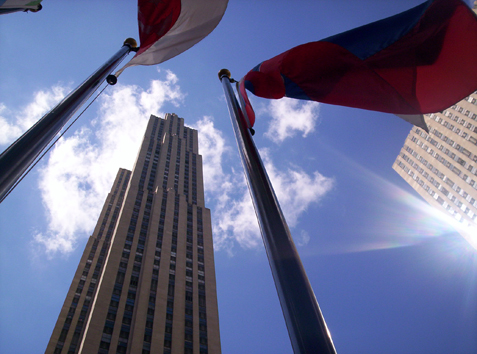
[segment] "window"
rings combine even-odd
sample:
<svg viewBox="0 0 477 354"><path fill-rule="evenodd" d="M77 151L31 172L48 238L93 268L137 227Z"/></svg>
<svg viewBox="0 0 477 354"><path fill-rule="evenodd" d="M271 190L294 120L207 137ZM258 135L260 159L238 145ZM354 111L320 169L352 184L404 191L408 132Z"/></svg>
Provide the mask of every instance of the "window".
<svg viewBox="0 0 477 354"><path fill-rule="evenodd" d="M131 276L131 278L130 285L133 286L137 286L138 284L138 277L134 276Z"/></svg>

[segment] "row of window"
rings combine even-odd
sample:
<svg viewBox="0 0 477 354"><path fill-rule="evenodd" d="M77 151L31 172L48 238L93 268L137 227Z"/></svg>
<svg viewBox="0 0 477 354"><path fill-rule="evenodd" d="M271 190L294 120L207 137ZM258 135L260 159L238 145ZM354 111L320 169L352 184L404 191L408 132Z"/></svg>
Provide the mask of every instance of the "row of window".
<svg viewBox="0 0 477 354"><path fill-rule="evenodd" d="M469 201L472 200L471 204L474 204L473 198L463 189L462 189L456 184L447 176L442 173L422 156L405 144L403 149L407 151L419 161L421 162L421 165L425 166L437 175L444 181L454 190ZM458 169L436 153L432 151L428 151L428 153L444 165L458 176L459 176L472 187L477 190L477 184L466 175L461 173ZM416 170L422 174L422 168L416 165ZM419 142L418 140L417 145L420 146ZM425 148L424 151L427 151Z"/></svg>
<svg viewBox="0 0 477 354"><path fill-rule="evenodd" d="M477 106L477 98L471 97L473 96L469 96L465 99L469 102ZM475 95L477 92L474 92Z"/></svg>
<svg viewBox="0 0 477 354"><path fill-rule="evenodd" d="M477 127L470 123L466 123L465 127L471 131L468 132L462 128L462 129L448 122L435 114L431 114L430 117L440 124L453 132L458 135L469 141L475 145L477 145L477 136L473 133L477 133ZM465 120L459 119L457 115L453 115L453 114L445 110L445 115L449 117L463 125L465 124ZM439 132L440 135L436 134L437 130L433 130L434 134L439 136L441 138L443 134ZM469 156L471 155L466 155Z"/></svg>
<svg viewBox="0 0 477 354"><path fill-rule="evenodd" d="M424 143L420 141L417 137L413 137L410 139L414 142L430 155L443 164L457 175L467 183L474 187L475 181L470 178L467 174L461 172L461 170L447 160L446 159ZM466 161L429 136L425 133L417 129L416 132L427 141L455 161L462 167L466 167L469 172L477 176L477 168L470 164L472 163ZM464 149L458 144L454 144L450 145L459 151L459 152L463 152ZM477 160L477 156L474 154L474 159Z"/></svg>
<svg viewBox="0 0 477 354"><path fill-rule="evenodd" d="M437 200L438 195L417 175L414 171L418 172L423 177L438 189L444 195L450 199L454 204L471 218L477 220L477 216L469 207L465 205L457 198L453 195L431 175L424 170L420 166L424 165L436 176L438 177L450 187L458 193L465 197L472 206L477 207L477 201L459 187L451 180L436 168L430 164L428 162L409 147L405 146L404 148L420 161L420 165L403 153L400 154L403 160L407 162L414 170L407 168L403 163L399 161L398 164L407 173L423 188ZM444 206L453 215L457 212L446 203ZM460 216L455 218L460 220Z"/></svg>
<svg viewBox="0 0 477 354"><path fill-rule="evenodd" d="M405 164L398 160L397 165L399 166L407 173L427 192L452 215L459 221L463 222L464 220L461 214L452 208L438 193L434 192L430 186L424 183L424 180L420 179L413 171L408 168ZM443 191L447 192L447 195L458 207L459 203L460 202L456 201L456 197L448 193L445 189L441 187L441 192ZM475 222L477 222L477 215L475 215L471 212L469 216L472 215Z"/></svg>
<svg viewBox="0 0 477 354"><path fill-rule="evenodd" d="M474 120L477 120L477 114L474 113L466 109L458 104L456 104L449 108L464 115ZM470 96L466 98L467 101L475 105L475 101L476 99Z"/></svg>

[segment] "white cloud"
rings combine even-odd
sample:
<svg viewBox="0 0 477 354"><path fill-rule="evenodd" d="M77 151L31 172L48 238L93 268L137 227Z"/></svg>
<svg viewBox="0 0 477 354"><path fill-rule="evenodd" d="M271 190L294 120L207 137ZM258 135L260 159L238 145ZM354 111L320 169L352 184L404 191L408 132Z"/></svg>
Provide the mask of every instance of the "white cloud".
<svg viewBox="0 0 477 354"><path fill-rule="evenodd" d="M284 171L279 171L273 164L268 150L264 149L260 151L266 169L289 226L293 227L297 225L300 215L307 210L310 204L319 202L323 196L333 188L334 184L334 179L321 175L317 170L310 175L299 167L293 166Z"/></svg>
<svg viewBox="0 0 477 354"><path fill-rule="evenodd" d="M167 101L176 105L184 98L177 83L177 78L172 72L166 72L166 78L162 80L152 80L149 89L145 91L135 85L127 86L118 84L112 88L112 93L100 96L100 106L99 114L93 122L95 133L88 127L79 128L72 137L60 140L50 154L47 166L40 170L40 187L49 222L47 231L35 235L35 241L44 246L48 253L61 252L69 252L73 249L78 238L87 236L93 229L105 198L110 189L119 167L132 169L150 114L161 115L160 109Z"/></svg>
<svg viewBox="0 0 477 354"><path fill-rule="evenodd" d="M202 156L203 160L203 164L204 186L205 190L211 191L219 185L223 185L227 186L225 179L225 174L223 170L223 154L231 152L230 147L226 145L222 132L214 127L213 117L205 116L194 125L192 127L198 130L199 134L199 152Z"/></svg>
<svg viewBox="0 0 477 354"><path fill-rule="evenodd" d="M235 176L236 178L234 185L235 192L231 192L227 195L223 195L220 201L214 208L213 220L214 230L214 243L217 249L227 249L230 253L236 241L242 248L255 248L261 244L261 238L258 223L249 192L245 182L239 183L239 176Z"/></svg>
<svg viewBox="0 0 477 354"><path fill-rule="evenodd" d="M41 90L35 93L32 101L19 111L12 111L0 102L0 145L3 145L11 143L35 123L65 96L70 89L68 86L62 86L58 84L47 90Z"/></svg>
<svg viewBox="0 0 477 354"><path fill-rule="evenodd" d="M215 128L212 117L205 117L192 126L199 131L199 152L203 158L203 165L204 185L207 206L211 207L215 249L227 249L229 253L237 241L243 248L251 248L257 246L260 239L260 235L256 218L240 164L237 156L226 142L221 131ZM231 162L233 166L224 171L225 166L229 166ZM238 172L232 167L239 167Z"/></svg>
<svg viewBox="0 0 477 354"><path fill-rule="evenodd" d="M212 211L212 218L214 237L214 243L217 250L224 249L231 252L236 243L247 249L256 247L262 244L257 220L238 156L226 143L220 130L216 129L210 117L205 117L194 126L199 132L199 150L203 157L204 169L204 179L207 202ZM311 203L316 203L333 187L334 183L332 179L323 176L317 172L310 175L298 167L291 167L285 171L280 171L274 166L267 150L262 150L261 154L285 216L290 227L296 226L299 218L307 209ZM307 243L306 235L300 234L299 244Z"/></svg>
<svg viewBox="0 0 477 354"><path fill-rule="evenodd" d="M303 137L314 131L319 112L319 103L307 101L306 102L289 98L283 98L279 100L271 100L269 105L268 112L272 117L268 130L264 135L278 144L287 138L292 137L298 132L302 132Z"/></svg>
<svg viewBox="0 0 477 354"><path fill-rule="evenodd" d="M119 167L132 168L150 114L163 116L161 109L166 102L177 106L185 97L178 85L177 77L171 72L166 72L164 80L152 80L147 91L135 86L116 85L110 94L103 93L99 100L100 106L99 113L89 126L79 127L72 137L61 139L50 154L47 166L40 170L40 188L48 219L48 229L35 235L35 243L51 254L56 252L67 253L73 250L78 239L89 235L94 227L101 208ZM262 244L257 221L237 153L226 141L222 132L215 127L212 117L204 117L194 126L199 132L200 151L204 164L204 180L208 207L212 210L215 247L231 252L235 244L247 249L258 247ZM297 225L300 216L311 203L318 202L323 195L333 187L333 181L316 172L309 174L297 167L291 167L284 171L277 170L266 149L262 153L269 174L290 227ZM294 110L307 112L316 108L298 108L292 105ZM307 128L302 130L305 135L311 130ZM307 240L301 235L300 244Z"/></svg>
<svg viewBox="0 0 477 354"><path fill-rule="evenodd" d="M299 236L295 238L295 241L298 246L305 246L309 243L310 239L310 237L308 233L304 230L301 230L300 234Z"/></svg>

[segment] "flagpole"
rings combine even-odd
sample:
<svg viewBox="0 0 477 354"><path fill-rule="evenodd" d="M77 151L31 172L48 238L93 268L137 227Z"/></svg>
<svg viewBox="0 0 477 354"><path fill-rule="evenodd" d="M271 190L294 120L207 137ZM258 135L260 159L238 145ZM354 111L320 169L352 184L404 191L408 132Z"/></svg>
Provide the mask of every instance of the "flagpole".
<svg viewBox="0 0 477 354"><path fill-rule="evenodd" d="M295 246L272 186L244 118L231 85L230 72L226 69L222 69L219 73L219 78L222 83L243 166L245 171L250 192L260 227L263 240L280 302L290 338L294 353L299 354L309 353L316 354L332 354L336 353L331 337L311 286Z"/></svg>
<svg viewBox="0 0 477 354"><path fill-rule="evenodd" d="M136 41L131 38L127 38L124 42L122 47L106 62L95 72L48 113L12 144L0 155L0 203L4 199L16 182L34 161L41 152L50 142L54 137L63 127L71 117L94 92L103 82L107 75L110 74L123 58L137 47Z"/></svg>

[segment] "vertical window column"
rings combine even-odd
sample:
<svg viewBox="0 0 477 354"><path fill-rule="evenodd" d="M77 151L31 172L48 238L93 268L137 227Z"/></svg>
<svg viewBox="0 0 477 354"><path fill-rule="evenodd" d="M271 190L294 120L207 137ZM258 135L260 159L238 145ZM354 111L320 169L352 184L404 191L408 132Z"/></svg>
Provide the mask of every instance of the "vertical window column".
<svg viewBox="0 0 477 354"><path fill-rule="evenodd" d="M169 274L168 293L167 298L166 321L165 325L164 346L164 354L171 354L172 338L172 334L173 326L172 328L173 313L174 301L175 279L176 259L177 245L178 223L178 218L179 208L180 202L179 195L176 194L175 198L174 209L173 228L172 233L171 252L169 268Z"/></svg>
<svg viewBox="0 0 477 354"><path fill-rule="evenodd" d="M189 203L189 177L190 159L190 155L189 151L186 151L185 154L184 174L184 177L183 192L186 199L187 203Z"/></svg>
<svg viewBox="0 0 477 354"><path fill-rule="evenodd" d="M193 204L197 204L197 155L193 153L192 156L192 202Z"/></svg>
<svg viewBox="0 0 477 354"><path fill-rule="evenodd" d="M186 272L185 287L186 291L185 296L185 308L184 351L185 354L193 354L193 263L190 259L186 259ZM187 222L186 245L188 252L193 250L193 208L191 204L188 204L187 209Z"/></svg>
<svg viewBox="0 0 477 354"><path fill-rule="evenodd" d="M198 264L198 288L199 310L199 334L200 350L200 354L208 354L207 328L206 303L205 280L204 252L203 245L203 229L202 208L197 206L197 242Z"/></svg>
<svg viewBox="0 0 477 354"><path fill-rule="evenodd" d="M167 200L167 192L165 191L163 195L161 207L161 211L157 236L156 245L150 289L148 309L147 314L143 344L142 354L149 354L151 345L153 325L154 321L156 296L158 281L160 261L161 257L162 243Z"/></svg>
<svg viewBox="0 0 477 354"><path fill-rule="evenodd" d="M176 163L175 167L174 184L174 189L176 192L177 193L178 192L179 176L180 169L181 153L181 144L182 140L180 139L178 139L177 148Z"/></svg>
<svg viewBox="0 0 477 354"><path fill-rule="evenodd" d="M170 137L168 147L166 158L165 168L163 180L163 190L166 190L167 188L168 178L169 172L170 162L172 147L172 137Z"/></svg>

